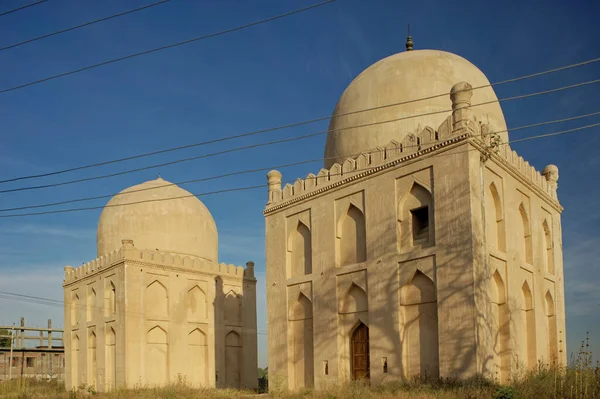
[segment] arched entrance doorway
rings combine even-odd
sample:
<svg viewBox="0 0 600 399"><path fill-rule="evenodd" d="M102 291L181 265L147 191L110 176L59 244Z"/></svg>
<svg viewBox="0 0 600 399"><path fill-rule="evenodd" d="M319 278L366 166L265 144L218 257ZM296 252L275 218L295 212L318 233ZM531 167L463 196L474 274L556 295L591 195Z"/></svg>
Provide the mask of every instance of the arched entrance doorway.
<svg viewBox="0 0 600 399"><path fill-rule="evenodd" d="M364 379L368 380L370 378L369 343L369 334L368 327L361 322L356 328L352 334L351 339L351 366L352 378L353 380Z"/></svg>

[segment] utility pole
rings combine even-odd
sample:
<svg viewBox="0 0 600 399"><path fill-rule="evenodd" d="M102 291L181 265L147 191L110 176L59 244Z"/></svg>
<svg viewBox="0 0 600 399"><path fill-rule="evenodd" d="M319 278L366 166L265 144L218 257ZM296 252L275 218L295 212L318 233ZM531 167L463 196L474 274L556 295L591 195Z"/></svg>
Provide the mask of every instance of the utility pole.
<svg viewBox="0 0 600 399"><path fill-rule="evenodd" d="M12 378L12 368L13 350L14 331L14 324L13 322L13 327L11 331L11 344L10 348L9 365L9 380L13 379Z"/></svg>
<svg viewBox="0 0 600 399"><path fill-rule="evenodd" d="M48 349L52 349L52 330L51 332L52 326L52 320L48 318L48 340L47 338L48 345ZM53 366L54 356L52 352L50 352L49 355L49 370L50 380L52 380L53 372Z"/></svg>

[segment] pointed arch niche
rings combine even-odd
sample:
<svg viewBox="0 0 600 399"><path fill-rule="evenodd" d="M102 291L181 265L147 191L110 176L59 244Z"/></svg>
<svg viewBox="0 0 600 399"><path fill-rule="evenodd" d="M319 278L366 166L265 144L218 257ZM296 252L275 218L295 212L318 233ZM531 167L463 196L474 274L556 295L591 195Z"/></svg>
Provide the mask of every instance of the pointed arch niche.
<svg viewBox="0 0 600 399"><path fill-rule="evenodd" d="M362 211L354 204L350 203L343 214L339 217L337 225L337 234L336 241L338 265L342 267L348 265L364 262L366 261L366 232L365 217Z"/></svg>
<svg viewBox="0 0 600 399"><path fill-rule="evenodd" d="M492 276L491 287L492 320L491 327L491 335L494 359L494 367L493 374L498 373L501 381L505 381L509 378L510 366L509 331L509 321L508 306L506 296L506 286L500 273L496 270Z"/></svg>
<svg viewBox="0 0 600 399"><path fill-rule="evenodd" d="M234 331L230 331L225 338L225 387L239 389L241 381L241 368L242 340L240 335Z"/></svg>
<svg viewBox="0 0 600 399"><path fill-rule="evenodd" d="M70 312L71 318L71 324L75 326L79 323L79 296L77 292L76 291L72 291L71 296Z"/></svg>
<svg viewBox="0 0 600 399"><path fill-rule="evenodd" d="M536 366L537 362L536 351L536 336L535 315L532 292L527 281L523 283L521 290L522 292L522 321L524 329L524 335L525 351L526 366L530 369Z"/></svg>
<svg viewBox="0 0 600 399"><path fill-rule="evenodd" d="M116 288L114 283L109 279L105 279L104 305L104 317L108 317L116 313Z"/></svg>
<svg viewBox="0 0 600 399"><path fill-rule="evenodd" d="M71 341L71 356L70 361L71 371L70 376L71 374L71 386L75 388L79 387L79 362L80 344L80 340L78 334L72 332Z"/></svg>
<svg viewBox="0 0 600 399"><path fill-rule="evenodd" d="M87 373L88 385L96 388L97 361L96 348L97 339L96 338L96 333L91 329L89 330L87 345L88 343L87 359Z"/></svg>
<svg viewBox="0 0 600 399"><path fill-rule="evenodd" d="M290 380L293 386L290 388L295 390L305 388L312 388L314 385L314 359L313 336L313 319L312 304L309 298L300 290L297 300L291 307L289 311L289 326L288 330L289 334L288 367L291 375Z"/></svg>
<svg viewBox="0 0 600 399"><path fill-rule="evenodd" d="M533 264L533 251L532 244L531 227L530 218L525 204L522 201L519 207L520 223L517 223L517 227L519 234L520 243L519 254L524 262L529 264Z"/></svg>
<svg viewBox="0 0 600 399"><path fill-rule="evenodd" d="M433 199L430 191L422 185L414 181L409 191L400 200L398 204L398 219L397 230L399 242L398 245L400 251L407 251L415 247L423 248L434 245L435 233L433 224L434 218Z"/></svg>
<svg viewBox="0 0 600 399"><path fill-rule="evenodd" d="M287 246L288 250L287 259L288 257L288 278L312 274L312 255L311 232L308 226L299 219L292 228L289 234Z"/></svg>
<svg viewBox="0 0 600 399"><path fill-rule="evenodd" d="M145 311L147 319L154 320L164 320L168 318L168 292L166 287L159 280L155 280L146 287L145 294Z"/></svg>
<svg viewBox="0 0 600 399"><path fill-rule="evenodd" d="M503 206L501 198L500 192L495 182L493 182L489 185L486 197L486 219L487 229L486 233L488 242L492 245L494 249L502 252L506 252L506 237Z"/></svg>
<svg viewBox="0 0 600 399"><path fill-rule="evenodd" d="M364 312L368 311L368 299L365 290L353 282L343 297L341 302L341 306L340 313L345 314Z"/></svg>
<svg viewBox="0 0 600 399"><path fill-rule="evenodd" d="M93 318L95 312L96 302L96 292L93 286L94 285L88 285L87 290L87 298L86 303L87 301L86 314L86 320L87 322L91 322Z"/></svg>
<svg viewBox="0 0 600 399"><path fill-rule="evenodd" d="M545 296L546 328L546 332L548 347L548 361L554 362L557 358L557 325L555 305L554 300L550 292L551 291L547 291Z"/></svg>
<svg viewBox="0 0 600 399"><path fill-rule="evenodd" d="M548 219L545 219L542 224L543 232L543 244L545 264L547 273L554 275L555 273L554 258L553 239L551 227L551 222L549 223Z"/></svg>
<svg viewBox="0 0 600 399"><path fill-rule="evenodd" d="M149 330L146 335L145 368L146 383L150 385L159 386L164 386L168 381L168 363L169 349L167 332L159 326L155 326Z"/></svg>
<svg viewBox="0 0 600 399"><path fill-rule="evenodd" d="M112 327L107 325L105 335L105 374L106 382L105 380L106 387L108 391L114 390L116 387L116 335L115 331Z"/></svg>
<svg viewBox="0 0 600 399"><path fill-rule="evenodd" d="M368 334L361 333L358 342L355 333L358 327L362 325L364 326L363 330L368 331L369 319L366 272L362 271L345 275L338 278L338 333L340 337L343 337L343 341L338 342L338 350L340 354L338 368L338 376L348 376L348 378L353 379L357 376L361 378L368 378L369 374L369 366L368 361L369 357Z"/></svg>
<svg viewBox="0 0 600 399"><path fill-rule="evenodd" d="M197 328L188 333L188 349L187 354L188 358L187 365L188 374L187 377L192 386L200 386L204 387L207 386L208 378L208 355L207 336L201 329Z"/></svg>
<svg viewBox="0 0 600 399"><path fill-rule="evenodd" d="M205 321L208 315L207 308L208 304L206 295L204 291L199 285L195 285L187 292L187 299L186 304L188 321L193 322Z"/></svg>
<svg viewBox="0 0 600 399"><path fill-rule="evenodd" d="M404 327L402 340L403 346L403 361L406 378L421 377L421 378L430 377L437 378L439 374L439 346L437 298L436 287L433 281L421 271L417 270L409 283L403 286L400 291L400 301Z"/></svg>
<svg viewBox="0 0 600 399"><path fill-rule="evenodd" d="M236 326L241 325L242 319L241 308L242 304L242 300L241 296L231 289L225 296L225 325Z"/></svg>

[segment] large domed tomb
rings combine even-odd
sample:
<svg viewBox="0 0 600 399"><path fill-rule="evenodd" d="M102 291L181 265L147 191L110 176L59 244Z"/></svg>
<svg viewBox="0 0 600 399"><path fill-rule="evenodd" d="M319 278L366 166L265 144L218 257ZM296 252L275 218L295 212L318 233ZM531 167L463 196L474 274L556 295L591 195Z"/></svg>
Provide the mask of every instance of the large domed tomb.
<svg viewBox="0 0 600 399"><path fill-rule="evenodd" d="M374 150L378 146L386 146L392 139L400 143L407 134L416 133L428 126L436 131L453 109L449 94L453 86L460 82L467 82L472 86L471 113L481 122L489 125L489 132L498 132L503 142L509 141L503 113L495 93L484 73L469 61L455 54L436 50L416 50L394 54L375 63L358 75L343 92L334 110L329 127L324 154L325 168L329 168L335 163L342 163L347 157L355 157L362 152Z"/></svg>

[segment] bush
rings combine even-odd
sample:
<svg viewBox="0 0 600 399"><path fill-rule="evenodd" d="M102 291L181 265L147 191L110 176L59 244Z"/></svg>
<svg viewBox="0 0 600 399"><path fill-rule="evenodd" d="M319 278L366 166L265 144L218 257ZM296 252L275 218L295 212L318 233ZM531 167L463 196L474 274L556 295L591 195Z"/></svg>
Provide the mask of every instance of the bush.
<svg viewBox="0 0 600 399"><path fill-rule="evenodd" d="M494 394L493 398L496 399L515 399L517 396L514 388L510 386L503 386L498 388Z"/></svg>

